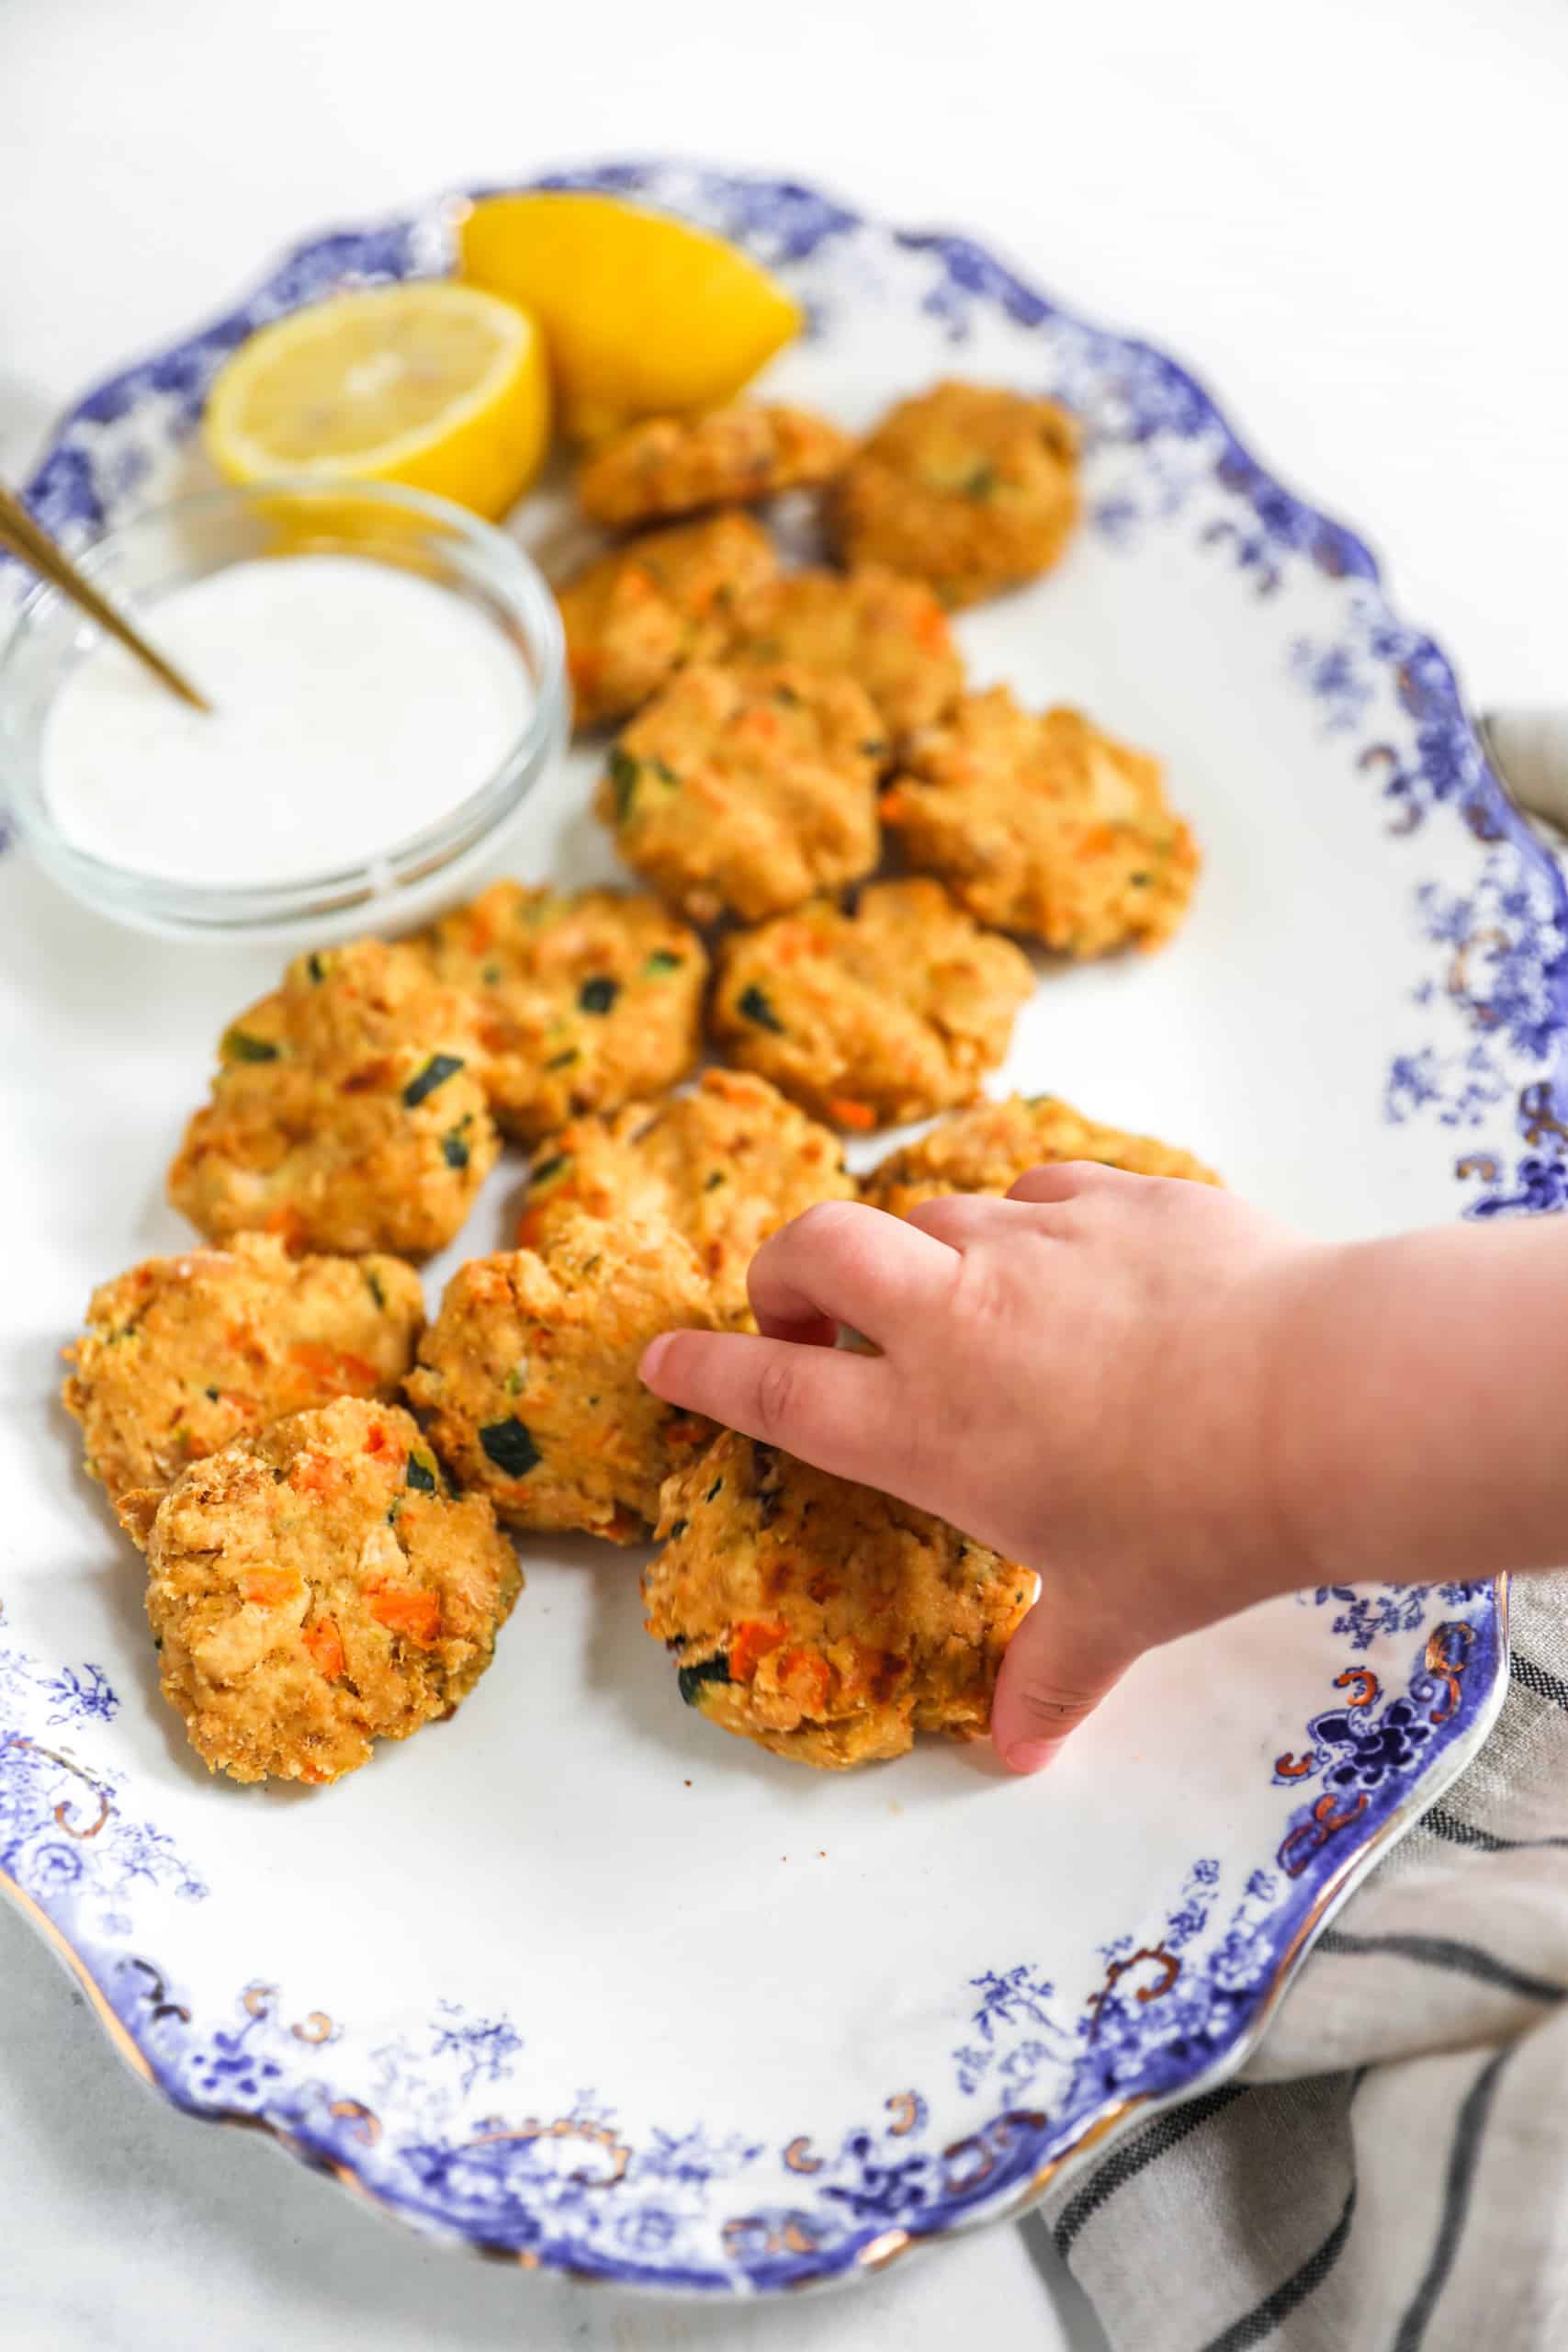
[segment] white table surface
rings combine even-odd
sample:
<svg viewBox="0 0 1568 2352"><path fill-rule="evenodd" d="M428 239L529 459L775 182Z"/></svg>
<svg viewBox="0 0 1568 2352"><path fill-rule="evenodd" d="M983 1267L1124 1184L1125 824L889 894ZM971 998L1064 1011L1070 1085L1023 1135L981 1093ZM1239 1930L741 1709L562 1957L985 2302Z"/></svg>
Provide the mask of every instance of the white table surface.
<svg viewBox="0 0 1568 2352"><path fill-rule="evenodd" d="M1568 687L1568 302L1562 287L1562 138L1568 109L1568 14L1556 0L1315 0L1312 8L1245 0L843 0L744 9L725 0L0 0L0 469L18 475L59 404L119 360L223 304L284 243L333 220L373 215L449 182L500 180L567 162L660 151L799 174L908 223L961 225L1009 251L1068 301L1174 348L1218 390L1244 435L1281 472L1389 557L1402 607L1445 642L1478 705L1551 702ZM994 2230L891 2273L856 2295L715 2313L558 2288L417 2244L246 2137L177 2119L118 2070L72 1989L15 1917L0 1915L0 2340L51 2352L486 2352L502 2346L938 2350L968 2340L1087 2347L1099 2332L1070 2308L1038 2230Z"/></svg>

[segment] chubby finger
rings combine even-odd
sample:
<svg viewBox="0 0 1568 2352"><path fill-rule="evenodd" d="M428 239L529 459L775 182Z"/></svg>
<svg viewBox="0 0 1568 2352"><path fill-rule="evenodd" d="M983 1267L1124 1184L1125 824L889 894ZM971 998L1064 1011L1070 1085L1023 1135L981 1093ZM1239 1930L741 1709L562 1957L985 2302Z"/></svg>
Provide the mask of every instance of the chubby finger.
<svg viewBox="0 0 1568 2352"><path fill-rule="evenodd" d="M903 1423L896 1403L894 1374L886 1359L857 1352L800 1345L786 1340L681 1329L653 1340L641 1358L640 1377L656 1395L843 1477L880 1486L893 1474Z"/></svg>
<svg viewBox="0 0 1568 2352"><path fill-rule="evenodd" d="M770 1237L751 1261L747 1281L752 1309L763 1331L788 1331L823 1322L848 1326L881 1346L943 1304L951 1295L957 1270L953 1250L903 1221L863 1204L840 1201L817 1204Z"/></svg>
<svg viewBox="0 0 1568 2352"><path fill-rule="evenodd" d="M992 1738L998 1754L1011 1770L1024 1774L1042 1770L1109 1693L1133 1659L1123 1638L1114 1638L1103 1629L1075 1624L1052 1599L1047 1586L1013 1636L1001 1664L992 1710Z"/></svg>
<svg viewBox="0 0 1568 2352"><path fill-rule="evenodd" d="M1023 1204L987 1194L961 1194L937 1197L919 1203L907 1212L905 1220L952 1250L960 1251L988 1236L997 1236Z"/></svg>
<svg viewBox="0 0 1568 2352"><path fill-rule="evenodd" d="M795 1345L832 1348L839 1344L840 1328L830 1317L813 1316L808 1321L799 1322L784 1317L767 1316L755 1317L762 1337L787 1340Z"/></svg>
<svg viewBox="0 0 1568 2352"><path fill-rule="evenodd" d="M1042 1204L1072 1200L1092 1191L1144 1182L1147 1180L1098 1161L1076 1160L1041 1164L1025 1171L1010 1187L1006 1197L1010 1202Z"/></svg>

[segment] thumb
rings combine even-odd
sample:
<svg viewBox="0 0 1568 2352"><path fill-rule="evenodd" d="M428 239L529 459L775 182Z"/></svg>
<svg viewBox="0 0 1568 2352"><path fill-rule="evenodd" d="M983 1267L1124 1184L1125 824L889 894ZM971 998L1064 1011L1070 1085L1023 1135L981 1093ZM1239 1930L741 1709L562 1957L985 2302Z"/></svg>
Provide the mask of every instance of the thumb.
<svg viewBox="0 0 1568 2352"><path fill-rule="evenodd" d="M1109 1629L1078 1623L1045 1588L1010 1642L999 1671L992 1712L992 1740L1002 1759L1014 1772L1032 1773L1051 1763L1061 1746L1105 1698L1134 1659L1123 1634L1113 1637Z"/></svg>

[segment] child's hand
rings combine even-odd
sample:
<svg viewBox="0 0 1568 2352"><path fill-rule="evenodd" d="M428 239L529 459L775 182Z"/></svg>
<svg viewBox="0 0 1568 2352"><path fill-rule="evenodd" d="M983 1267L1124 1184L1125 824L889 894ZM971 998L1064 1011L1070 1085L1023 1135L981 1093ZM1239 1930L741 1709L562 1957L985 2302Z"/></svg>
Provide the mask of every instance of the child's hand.
<svg viewBox="0 0 1568 2352"><path fill-rule="evenodd" d="M996 1745L1017 1770L1039 1767L1144 1649L1312 1576L1282 1491L1279 1334L1292 1301L1328 1256L1226 1193L1189 1182L1142 1178L1089 1163L1038 1168L1009 1196L934 1200L905 1221L849 1202L815 1206L767 1241L750 1268L750 1292L763 1337L676 1331L647 1350L642 1374L656 1393L815 1464L922 1506L1042 1574L1043 1594L1008 1651L993 1710ZM831 1347L840 1324L875 1342L878 1356Z"/></svg>

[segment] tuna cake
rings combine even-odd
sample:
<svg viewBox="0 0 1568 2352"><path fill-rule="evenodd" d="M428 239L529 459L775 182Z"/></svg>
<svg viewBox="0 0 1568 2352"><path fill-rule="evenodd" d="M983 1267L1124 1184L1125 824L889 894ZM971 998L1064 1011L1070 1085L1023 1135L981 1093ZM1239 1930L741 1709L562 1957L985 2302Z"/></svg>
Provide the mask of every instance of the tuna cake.
<svg viewBox="0 0 1568 2352"><path fill-rule="evenodd" d="M641 1353L653 1338L677 1325L716 1327L710 1287L689 1244L670 1226L577 1216L562 1221L538 1253L527 1249L484 1258L462 1266L448 1284L439 1316L425 1334L406 1393L427 1419L435 1449L462 1485L488 1497L502 1519L522 1529L581 1531L623 1543L636 1542L657 1516L661 1480L711 1435L711 1425L654 1398L637 1376Z"/></svg>
<svg viewBox="0 0 1568 2352"><path fill-rule="evenodd" d="M577 726L586 729L623 720L659 690L684 662L716 658L728 643L733 608L740 596L773 577L778 559L762 526L744 514L722 513L702 521L644 534L592 561L574 575L558 592Z"/></svg>
<svg viewBox="0 0 1568 2352"><path fill-rule="evenodd" d="M982 1079L1006 1055L1016 1013L1033 990L1033 972L1027 957L1012 942L983 930L935 883L919 880L871 885L850 913L822 899L751 931L732 933L722 948L711 1017L715 1035L727 1057L761 1074L822 1118L863 1131L973 1100Z"/></svg>
<svg viewBox="0 0 1568 2352"><path fill-rule="evenodd" d="M626 863L692 922L710 922L728 910L751 922L860 878L875 865L880 847L874 785L889 752L885 726L863 689L847 675L826 675L789 663L741 670L710 663L688 666L624 732L613 752L596 804Z"/></svg>
<svg viewBox="0 0 1568 2352"><path fill-rule="evenodd" d="M1078 428L1071 413L1052 401L966 382L947 381L895 407L863 445L829 492L829 526L842 561L851 566L874 561L925 580L949 606L965 605L1036 576L1058 560L1079 515Z"/></svg>
<svg viewBox="0 0 1568 2352"><path fill-rule="evenodd" d="M686 1238L709 1280L718 1319L735 1328L754 1329L747 1291L747 1270L758 1248L773 1230L817 1202L855 1195L840 1141L761 1078L739 1072L709 1069L693 1092L656 1105L636 1104L609 1118L581 1118L547 1142L533 1170L517 1237L522 1245L537 1248L567 1218L582 1212L600 1218L662 1219Z"/></svg>
<svg viewBox="0 0 1568 2352"><path fill-rule="evenodd" d="M1065 1102L1048 1096L979 1102L942 1120L925 1137L889 1155L862 1180L862 1195L868 1204L902 1217L927 1199L964 1193L1006 1194L1029 1169L1052 1162L1093 1161L1137 1173L1219 1185L1219 1176L1190 1153L1154 1138L1091 1122Z"/></svg>
<svg viewBox="0 0 1568 2352"><path fill-rule="evenodd" d="M570 895L503 880L441 920L419 944L439 980L469 992L477 1000L480 1075L493 1114L504 1131L532 1140L582 1112L613 1110L639 1095L662 1093L689 1072L702 1049L702 1002L709 967L701 940L652 897L596 890Z"/></svg>
<svg viewBox="0 0 1568 2352"><path fill-rule="evenodd" d="M114 1498L136 1489L162 1490L194 1462L284 1417L344 1395L391 1399L409 1368L424 1318L420 1280L402 1260L387 1256L291 1258L276 1237L241 1234L229 1250L197 1248L174 1257L147 1261L96 1288L88 1306L85 1334L63 1352L73 1369L62 1392L65 1406L82 1426L86 1467Z"/></svg>
<svg viewBox="0 0 1568 2352"><path fill-rule="evenodd" d="M665 1643L676 1663L680 1695L715 1724L775 1753L823 1769L840 1769L905 1754L921 1731L971 1738L987 1731L996 1677L1008 1642L1033 1599L1035 1577L936 1519L873 1489L831 1476L728 1430L665 1484L658 1535L662 1547L643 1576L647 1631Z"/></svg>
<svg viewBox="0 0 1568 2352"><path fill-rule="evenodd" d="M907 748L902 769L882 799L882 814L913 865L939 875L961 901L982 921L1037 937L1055 951L1081 960L1131 944L1152 949L1172 935L1187 911L1200 863L1191 834L1166 800L1160 763L1108 737L1074 709L1025 712L1005 685L963 698L950 719L917 735Z"/></svg>
<svg viewBox="0 0 1568 2352"><path fill-rule="evenodd" d="M415 952L368 939L301 956L289 966L279 989L239 1015L223 1035L210 1103L193 1116L169 1176L169 1197L205 1234L221 1241L247 1229L276 1232L294 1249L353 1253L383 1250L420 1259L453 1239L500 1148L477 1069L472 1003L463 992L438 984Z"/></svg>
<svg viewBox="0 0 1568 2352"><path fill-rule="evenodd" d="M817 569L801 570L763 583L740 601L728 660L739 663L789 661L820 672L849 673L865 689L894 739L937 720L951 707L964 685L964 664L942 606L929 584L868 562L845 574Z"/></svg>
<svg viewBox="0 0 1568 2352"><path fill-rule="evenodd" d="M366 1763L377 1738L400 1739L451 1711L482 1674L522 1582L515 1555L482 1498L455 1498L412 1419L399 1407L347 1397L290 1417L188 1467L164 1495L135 1494L123 1498L120 1513L148 1555L147 1612L161 1655L162 1690L208 1767L245 1782L276 1779L327 1783Z"/></svg>
<svg viewBox="0 0 1568 2352"><path fill-rule="evenodd" d="M823 485L843 468L854 446L849 436L824 419L798 408L776 404L737 403L689 417L661 416L633 424L603 446L580 468L575 483L579 502L589 517L618 527L724 504L746 504L790 489Z"/></svg>

